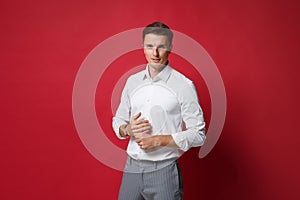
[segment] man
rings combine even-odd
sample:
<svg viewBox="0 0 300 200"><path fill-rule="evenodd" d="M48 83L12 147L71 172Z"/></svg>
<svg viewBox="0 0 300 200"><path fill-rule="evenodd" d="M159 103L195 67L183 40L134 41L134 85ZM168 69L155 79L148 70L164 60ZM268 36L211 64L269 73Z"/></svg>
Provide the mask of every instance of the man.
<svg viewBox="0 0 300 200"><path fill-rule="evenodd" d="M124 170L122 182L119 194L119 200L177 200L182 199L183 191L180 171L177 160L183 152L193 147L200 146L204 143L205 137L205 124L202 111L198 101L196 90L192 82L183 75L171 68L168 58L172 48L173 33L168 26L160 22L154 22L146 27L143 31L143 39L144 53L148 63L145 70L131 76L127 81L122 93L121 101L113 121L113 127L116 134L120 139L129 138L129 143L127 149L128 157L126 165ZM186 128L183 130L183 122Z"/></svg>

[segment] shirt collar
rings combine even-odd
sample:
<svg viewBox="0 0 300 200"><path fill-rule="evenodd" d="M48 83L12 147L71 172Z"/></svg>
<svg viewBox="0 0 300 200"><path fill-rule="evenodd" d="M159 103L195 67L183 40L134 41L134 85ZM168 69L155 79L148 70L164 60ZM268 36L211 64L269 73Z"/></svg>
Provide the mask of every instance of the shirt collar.
<svg viewBox="0 0 300 200"><path fill-rule="evenodd" d="M171 73L172 69L169 64L167 65L166 65L162 71L155 77L153 81L157 81L161 80L165 82L167 82L168 79ZM150 77L148 67L149 67L147 64L145 71L144 69L144 73L143 80L147 79L151 79Z"/></svg>

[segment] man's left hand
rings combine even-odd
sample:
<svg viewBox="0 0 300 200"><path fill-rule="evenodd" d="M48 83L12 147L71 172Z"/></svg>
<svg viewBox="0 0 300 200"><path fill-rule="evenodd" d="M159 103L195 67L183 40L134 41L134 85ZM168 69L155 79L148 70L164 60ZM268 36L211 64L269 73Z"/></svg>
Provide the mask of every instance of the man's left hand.
<svg viewBox="0 0 300 200"><path fill-rule="evenodd" d="M139 145L141 149L145 149L146 150L151 149L155 147L162 146L178 147L175 143L171 135L153 135L155 136L148 135L144 135L141 137L135 137L135 142Z"/></svg>

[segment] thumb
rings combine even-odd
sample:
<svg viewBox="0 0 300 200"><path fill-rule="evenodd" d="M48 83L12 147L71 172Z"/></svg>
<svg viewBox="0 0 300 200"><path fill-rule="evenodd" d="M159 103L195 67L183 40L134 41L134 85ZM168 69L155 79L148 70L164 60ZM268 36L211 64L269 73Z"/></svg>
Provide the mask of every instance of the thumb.
<svg viewBox="0 0 300 200"><path fill-rule="evenodd" d="M131 120L136 120L141 116L141 112L140 112L131 118L133 119Z"/></svg>

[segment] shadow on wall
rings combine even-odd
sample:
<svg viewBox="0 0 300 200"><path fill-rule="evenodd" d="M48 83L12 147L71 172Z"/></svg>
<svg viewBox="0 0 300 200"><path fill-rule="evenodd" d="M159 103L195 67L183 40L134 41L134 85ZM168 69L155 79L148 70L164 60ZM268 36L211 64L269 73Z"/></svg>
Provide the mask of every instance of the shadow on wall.
<svg viewBox="0 0 300 200"><path fill-rule="evenodd" d="M199 160L198 156L199 148L193 148L183 155L179 160L180 165L183 176L184 198L186 200L204 199L207 200L216 200L225 199L238 200L257 199L255 198L257 191L255 185L255 181L251 175L254 172L249 171L249 167L235 156L236 153L219 141L211 153L204 158Z"/></svg>

